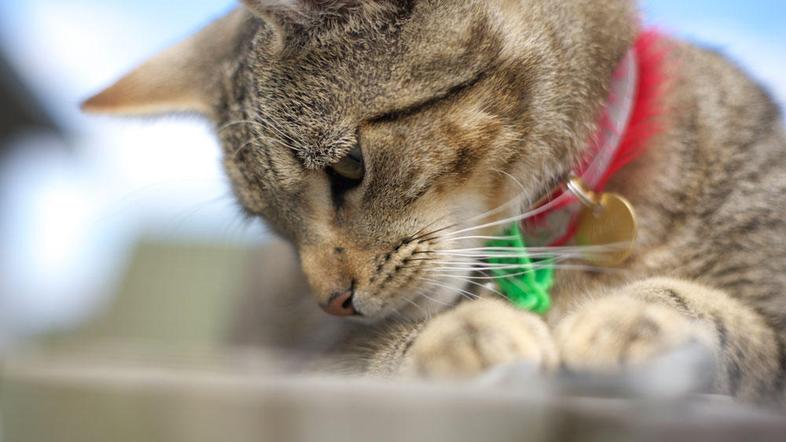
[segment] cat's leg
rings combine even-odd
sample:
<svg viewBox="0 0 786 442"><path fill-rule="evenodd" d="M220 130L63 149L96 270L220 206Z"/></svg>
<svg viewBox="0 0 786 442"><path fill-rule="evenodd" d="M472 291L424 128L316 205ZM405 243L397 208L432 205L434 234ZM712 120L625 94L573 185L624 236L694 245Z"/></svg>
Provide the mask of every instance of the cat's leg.
<svg viewBox="0 0 786 442"><path fill-rule="evenodd" d="M471 376L493 366L516 361L526 361L546 370L554 368L558 365L557 351L549 330L544 321L536 315L516 308L503 300L481 299L465 303L428 321L411 341L411 345L403 352L400 372L405 375L414 375L426 377L454 378Z"/></svg>
<svg viewBox="0 0 786 442"><path fill-rule="evenodd" d="M589 300L561 320L555 330L555 338L563 365L575 369L608 370L641 363L690 342L703 344L713 351L717 358L716 388L720 392L728 393L741 398L756 400L771 398L780 400L786 379L786 354L778 332L763 315L722 291L694 283L668 278L653 278L626 286L605 296Z"/></svg>

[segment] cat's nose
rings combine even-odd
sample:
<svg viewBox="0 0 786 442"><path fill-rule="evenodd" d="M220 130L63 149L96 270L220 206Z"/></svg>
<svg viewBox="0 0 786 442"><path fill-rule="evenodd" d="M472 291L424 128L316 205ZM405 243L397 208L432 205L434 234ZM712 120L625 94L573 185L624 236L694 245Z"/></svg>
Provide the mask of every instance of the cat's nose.
<svg viewBox="0 0 786 442"><path fill-rule="evenodd" d="M333 293L326 304L320 304L324 311L332 315L339 316L351 316L359 314L355 309L352 302L353 300L354 292L353 288L342 292Z"/></svg>

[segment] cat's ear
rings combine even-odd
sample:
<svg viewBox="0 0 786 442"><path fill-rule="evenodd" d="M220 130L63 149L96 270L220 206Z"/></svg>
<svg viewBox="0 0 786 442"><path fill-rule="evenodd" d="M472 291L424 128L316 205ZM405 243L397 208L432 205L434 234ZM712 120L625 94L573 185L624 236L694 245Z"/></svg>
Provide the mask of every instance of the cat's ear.
<svg viewBox="0 0 786 442"><path fill-rule="evenodd" d="M213 104L217 95L222 74L223 64L230 59L237 49L240 36L246 28L248 20L252 17L245 8L239 8L226 16L214 22L195 35L181 43L160 53L121 79L113 85L84 102L81 107L85 112L128 115L147 115L177 112L199 113L209 116L213 114Z"/></svg>

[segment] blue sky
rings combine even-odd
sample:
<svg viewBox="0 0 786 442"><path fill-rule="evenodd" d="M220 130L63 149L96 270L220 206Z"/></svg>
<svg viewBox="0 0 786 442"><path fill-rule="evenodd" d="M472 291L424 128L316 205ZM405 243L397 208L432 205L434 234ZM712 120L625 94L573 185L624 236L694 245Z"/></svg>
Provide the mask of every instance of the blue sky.
<svg viewBox="0 0 786 442"><path fill-rule="evenodd" d="M140 236L251 241L264 237L263 229L237 229L238 221L220 165L215 141L205 124L192 120L124 121L86 117L77 112L77 103L154 53L184 37L235 5L231 0L0 0L0 47L5 50L18 70L70 134L65 141L38 136L20 140L0 169L0 251L0 350L5 335L31 332L76 320L101 303L124 268L126 256ZM772 90L782 103L786 101L786 0L733 1L727 0L646 0L642 3L646 24L720 50L734 58Z"/></svg>
<svg viewBox="0 0 786 442"><path fill-rule="evenodd" d="M5 0L0 3L0 40L22 65L32 63L25 54L13 54L33 46L40 50L48 34L64 31L67 35L56 46L69 46L73 41L74 29L81 32L93 59L83 59L60 53L51 63L55 70L79 71L79 87L98 87L141 61L150 54L176 41L233 6L236 2L232 0ZM786 58L780 49L786 41L786 0L737 1L725 0L642 0L641 5L645 21L667 31L723 51L744 65L773 89L782 101L786 100ZM40 78L41 87L52 86L49 78ZM49 47L42 50L60 52L61 48ZM78 48L67 48L77 56ZM64 112L63 118L69 118L68 112Z"/></svg>
<svg viewBox="0 0 786 442"><path fill-rule="evenodd" d="M688 1L662 0L647 0L642 3L645 17L650 21L664 25L689 35L693 26L713 25L721 29L727 26L738 28L744 28L768 40L775 42L783 42L786 35L786 28L783 23L786 18L786 3L781 0L755 0L751 1L727 0L692 0Z"/></svg>

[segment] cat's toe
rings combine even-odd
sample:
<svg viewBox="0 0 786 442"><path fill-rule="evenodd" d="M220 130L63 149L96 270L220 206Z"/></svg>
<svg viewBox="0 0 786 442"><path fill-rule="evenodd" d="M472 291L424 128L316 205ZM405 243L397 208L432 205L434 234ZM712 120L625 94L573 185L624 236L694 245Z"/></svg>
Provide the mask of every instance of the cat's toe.
<svg viewBox="0 0 786 442"><path fill-rule="evenodd" d="M501 301L481 300L464 304L454 310L432 320L414 341L404 360L402 374L433 378L464 378L480 373L491 367L517 361L527 361L545 369L554 368L558 362L556 349L546 324L534 314L518 310Z"/></svg>
<svg viewBox="0 0 786 442"><path fill-rule="evenodd" d="M641 365L690 343L712 343L712 334L703 323L693 320L673 309L665 306L654 304L628 296L612 296L592 303L563 319L555 331L555 338L563 366L571 369L601 371L617 370L627 366Z"/></svg>

